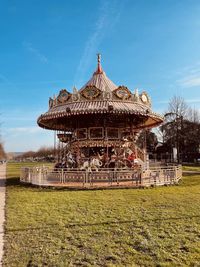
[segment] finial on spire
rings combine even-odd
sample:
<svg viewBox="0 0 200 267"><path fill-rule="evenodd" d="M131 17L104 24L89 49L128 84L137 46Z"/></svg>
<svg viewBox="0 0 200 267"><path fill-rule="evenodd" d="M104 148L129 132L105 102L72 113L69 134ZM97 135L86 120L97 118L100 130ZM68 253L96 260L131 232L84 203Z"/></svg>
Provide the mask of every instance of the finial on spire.
<svg viewBox="0 0 200 267"><path fill-rule="evenodd" d="M97 53L98 63L100 63L101 59L101 54L99 53Z"/></svg>
<svg viewBox="0 0 200 267"><path fill-rule="evenodd" d="M76 87L74 85L73 90L73 94L76 94L78 91Z"/></svg>
<svg viewBox="0 0 200 267"><path fill-rule="evenodd" d="M98 62L97 71L94 73L99 74L103 72L101 65L101 54L99 53L97 53L97 60Z"/></svg>

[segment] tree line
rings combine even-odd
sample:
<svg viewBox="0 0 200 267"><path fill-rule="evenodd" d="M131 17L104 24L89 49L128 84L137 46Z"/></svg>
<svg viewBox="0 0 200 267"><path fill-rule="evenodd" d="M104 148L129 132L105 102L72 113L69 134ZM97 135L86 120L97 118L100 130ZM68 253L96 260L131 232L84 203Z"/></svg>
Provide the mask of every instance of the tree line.
<svg viewBox="0 0 200 267"><path fill-rule="evenodd" d="M38 161L43 160L50 161L54 161L57 151L52 147L41 147L39 150L35 151L28 151L21 154L14 158L17 160L36 160Z"/></svg>

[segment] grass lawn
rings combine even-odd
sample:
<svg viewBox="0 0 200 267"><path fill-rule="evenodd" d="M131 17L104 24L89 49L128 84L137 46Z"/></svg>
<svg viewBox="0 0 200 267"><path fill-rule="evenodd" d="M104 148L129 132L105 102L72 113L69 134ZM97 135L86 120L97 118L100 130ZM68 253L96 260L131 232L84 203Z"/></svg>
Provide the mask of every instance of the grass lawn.
<svg viewBox="0 0 200 267"><path fill-rule="evenodd" d="M186 165L188 166L183 166L183 171L195 171L200 172L200 165Z"/></svg>
<svg viewBox="0 0 200 267"><path fill-rule="evenodd" d="M43 189L19 185L19 165L11 163L8 166L7 198L6 209L5 242L4 266L35 266L49 266L53 267L80 266L181 266L200 266L200 175L185 176L179 186L160 187L149 189L127 189L84 191L76 191Z"/></svg>

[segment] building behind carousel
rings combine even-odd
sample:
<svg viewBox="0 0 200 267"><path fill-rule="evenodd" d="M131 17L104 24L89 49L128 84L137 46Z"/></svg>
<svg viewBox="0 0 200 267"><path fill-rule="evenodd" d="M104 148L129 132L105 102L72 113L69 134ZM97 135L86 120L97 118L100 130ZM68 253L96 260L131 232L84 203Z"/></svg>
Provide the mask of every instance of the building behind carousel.
<svg viewBox="0 0 200 267"><path fill-rule="evenodd" d="M108 78L102 68L100 54L98 54L98 59L97 68L88 82L79 90L74 87L72 93L63 88L58 95L49 99L49 110L38 118L38 125L45 129L54 130L56 134L58 149L57 162L52 171L44 168L28 169L22 169L21 180L39 184L78 186L107 186L111 185L132 186L147 186L155 184L169 184L176 183L181 177L181 170L179 166L171 166L154 169L149 169L148 156L145 149L139 148L136 143L141 131L145 129L150 129L159 125L163 122L163 117L151 111L151 100L147 93L143 91L139 94L137 89L133 92L123 85L117 86Z"/></svg>

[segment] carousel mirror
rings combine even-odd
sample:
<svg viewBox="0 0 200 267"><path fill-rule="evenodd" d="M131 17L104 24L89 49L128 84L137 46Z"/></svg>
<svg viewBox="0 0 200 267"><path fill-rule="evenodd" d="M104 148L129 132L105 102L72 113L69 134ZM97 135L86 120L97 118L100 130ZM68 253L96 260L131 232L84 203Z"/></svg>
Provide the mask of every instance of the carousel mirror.
<svg viewBox="0 0 200 267"><path fill-rule="evenodd" d="M119 137L119 129L117 128L110 128L110 127L106 129L107 138L110 139L118 139Z"/></svg>
<svg viewBox="0 0 200 267"><path fill-rule="evenodd" d="M87 138L87 128L79 128L81 129L77 129L77 138L78 140L82 140Z"/></svg>
<svg viewBox="0 0 200 267"><path fill-rule="evenodd" d="M101 127L93 127L89 129L90 137L92 139L102 139L103 137L103 128Z"/></svg>

